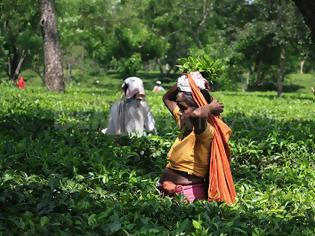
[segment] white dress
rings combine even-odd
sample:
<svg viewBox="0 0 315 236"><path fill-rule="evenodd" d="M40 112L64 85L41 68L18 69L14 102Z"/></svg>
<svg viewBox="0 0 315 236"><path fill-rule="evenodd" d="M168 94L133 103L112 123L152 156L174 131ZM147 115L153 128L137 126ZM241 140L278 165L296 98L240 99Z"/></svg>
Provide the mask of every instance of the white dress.
<svg viewBox="0 0 315 236"><path fill-rule="evenodd" d="M108 128L105 134L120 135L135 135L140 136L148 132L155 132L155 122L149 107L146 101L138 99L132 98L128 98L130 99L125 99L117 102L113 104L111 108L110 115L108 123Z"/></svg>

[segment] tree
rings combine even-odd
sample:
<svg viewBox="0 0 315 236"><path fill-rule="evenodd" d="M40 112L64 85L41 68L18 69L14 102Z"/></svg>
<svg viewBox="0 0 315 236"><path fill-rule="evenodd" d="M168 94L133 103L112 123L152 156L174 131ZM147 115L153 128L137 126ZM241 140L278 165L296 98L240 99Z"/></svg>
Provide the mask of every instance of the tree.
<svg viewBox="0 0 315 236"><path fill-rule="evenodd" d="M54 91L64 91L65 87L61 57L61 52L59 46L59 42L56 21L54 5L54 0L40 0L40 6L41 18L40 23L42 27L43 38L44 44L44 51L45 65L44 80L45 84L48 89Z"/></svg>
<svg viewBox="0 0 315 236"><path fill-rule="evenodd" d="M315 9L315 1L313 0L293 0L301 12L304 18L306 23L309 27L312 33L314 39L315 41L315 13L314 15Z"/></svg>
<svg viewBox="0 0 315 236"><path fill-rule="evenodd" d="M5 68L6 72L10 80L16 80L22 67L26 64L31 64L34 57L40 53L41 46L40 41L40 31L38 26L39 16L38 7L36 1L28 0L18 0L14 1L6 0L2 0L0 4L0 37L1 67Z"/></svg>
<svg viewBox="0 0 315 236"><path fill-rule="evenodd" d="M309 32L305 26L301 22L302 16L298 14L297 10L292 2L287 3L283 0L256 0L254 1L244 1L240 7L240 2L232 4L228 1L220 1L220 3L215 5L218 18L226 27L224 36L226 44L230 44L233 49L234 46L234 52L238 52L241 54L232 53L232 62L236 63L238 67L248 71L248 83L250 87L255 88L258 86L276 90L279 97L283 91L283 86L285 74L291 71L301 59L302 55L308 55L307 50ZM225 15L232 16L225 19Z"/></svg>
<svg viewBox="0 0 315 236"><path fill-rule="evenodd" d="M148 62L162 56L166 46L164 40L154 32L148 23L141 17L146 1L142 0L133 1L129 0L124 1L98 0L91 2L81 0L76 7L78 19L73 19L66 22L73 23L72 25L68 24L68 27L76 31L76 35L79 42L86 50L90 58L94 60L106 68L116 64L119 67L123 67L128 64L132 63L132 58L136 58L140 55L141 62Z"/></svg>
<svg viewBox="0 0 315 236"><path fill-rule="evenodd" d="M160 66L161 69L163 65L169 65L169 69L165 73L174 72L176 69L176 63L178 58L187 57L190 53L190 49L195 49L197 50L203 48L209 41L209 35L213 35L214 28L211 21L211 14L213 11L213 5L210 0L196 1L191 1L175 0L171 1L163 0L158 1L148 0L146 6L142 11L144 11L140 15L153 32L161 38L165 46L163 54L157 58L157 62Z"/></svg>
<svg viewBox="0 0 315 236"><path fill-rule="evenodd" d="M285 75L289 70L286 68L288 64L289 54L291 50L291 54L298 55L302 54L301 48L296 47L297 43L304 42L301 44L306 44L309 34L308 30L305 26L300 24L300 19L303 17L296 10L292 2L287 2L284 0L275 0L269 1L263 0L265 1L261 1L265 6L264 8L266 9L265 16L267 16L266 20L270 25L271 32L272 38L272 42L278 54L277 59L278 63L278 72L277 76L273 76L277 79L276 80L277 95L280 96L282 94ZM300 60L299 56L295 56L295 60L298 61Z"/></svg>

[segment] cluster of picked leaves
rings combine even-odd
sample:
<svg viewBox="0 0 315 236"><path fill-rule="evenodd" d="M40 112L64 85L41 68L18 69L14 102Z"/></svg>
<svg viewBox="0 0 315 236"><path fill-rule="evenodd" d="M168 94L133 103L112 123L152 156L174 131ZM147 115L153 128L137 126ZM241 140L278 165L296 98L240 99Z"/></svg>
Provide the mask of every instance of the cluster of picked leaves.
<svg viewBox="0 0 315 236"><path fill-rule="evenodd" d="M186 58L182 58L178 59L178 63L177 66L182 73L188 73L196 71L199 71L206 78L212 80L218 77L218 75L222 72L223 68L223 66L220 61L221 60L211 58L210 56L206 55L201 55L203 56L199 56L193 57L195 56L190 56Z"/></svg>
<svg viewBox="0 0 315 236"><path fill-rule="evenodd" d="M315 235L315 229L315 133L315 122L313 114L314 102L311 94L286 94L283 98L275 99L275 93L213 93L225 106L223 117L234 131L230 142L232 150L232 168L237 194L237 202L232 208L220 203L202 201L192 204L187 204L179 197L171 199L161 197L155 189L155 184L166 162L167 153L177 134L176 127L170 115L162 102L160 94L147 93L147 97L157 124L158 135L151 135L144 137L112 137L101 134L100 129L106 127L110 104L119 98L120 92L114 93L111 88L72 88L64 94L52 94L41 88L36 89L29 87L24 91L0 85L0 232L4 235L86 234L91 235Z"/></svg>

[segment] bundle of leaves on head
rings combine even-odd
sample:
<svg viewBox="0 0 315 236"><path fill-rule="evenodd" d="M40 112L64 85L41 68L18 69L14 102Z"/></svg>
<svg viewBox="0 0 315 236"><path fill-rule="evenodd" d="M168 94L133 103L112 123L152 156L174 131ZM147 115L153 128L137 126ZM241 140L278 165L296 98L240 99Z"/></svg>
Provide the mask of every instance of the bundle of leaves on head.
<svg viewBox="0 0 315 236"><path fill-rule="evenodd" d="M215 60L206 55L202 55L204 56L200 56L196 57L190 56L187 58L182 58L178 59L179 64L177 66L182 73L189 73L195 71L199 71L202 75L205 78L211 80L215 79L220 73L223 69L223 67L220 61L219 60Z"/></svg>

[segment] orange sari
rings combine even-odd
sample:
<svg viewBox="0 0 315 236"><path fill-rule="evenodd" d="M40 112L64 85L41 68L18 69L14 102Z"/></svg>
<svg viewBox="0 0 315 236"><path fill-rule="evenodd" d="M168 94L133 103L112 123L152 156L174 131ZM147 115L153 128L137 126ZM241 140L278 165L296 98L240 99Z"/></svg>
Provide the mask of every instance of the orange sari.
<svg viewBox="0 0 315 236"><path fill-rule="evenodd" d="M212 124L214 128L214 135L212 143L211 141L210 162L209 178L208 197L208 201L216 201L220 202L223 201L230 205L235 203L236 192L231 172L229 160L230 160L230 150L228 142L229 138L231 134L231 129L218 117L210 115L208 121L208 122ZM192 91L192 95L194 100L197 104L200 107L208 104L194 81L190 75L188 75L188 80Z"/></svg>

